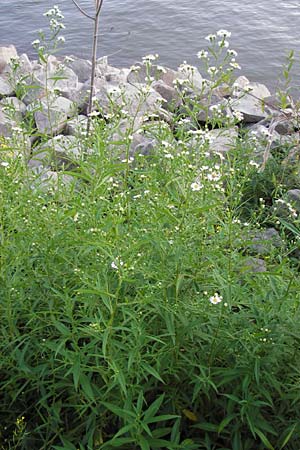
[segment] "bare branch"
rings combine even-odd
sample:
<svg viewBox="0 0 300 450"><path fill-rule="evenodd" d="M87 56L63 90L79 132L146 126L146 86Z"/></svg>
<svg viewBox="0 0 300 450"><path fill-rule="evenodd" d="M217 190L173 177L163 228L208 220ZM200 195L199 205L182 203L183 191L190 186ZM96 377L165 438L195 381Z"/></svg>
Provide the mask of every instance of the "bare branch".
<svg viewBox="0 0 300 450"><path fill-rule="evenodd" d="M95 18L86 13L80 6L77 2L76 0L72 0L72 1L74 4L79 10L82 14L91 20L95 21Z"/></svg>
<svg viewBox="0 0 300 450"><path fill-rule="evenodd" d="M100 2L98 2L96 12L96 16L98 16L101 10L103 4L103 0L100 0Z"/></svg>

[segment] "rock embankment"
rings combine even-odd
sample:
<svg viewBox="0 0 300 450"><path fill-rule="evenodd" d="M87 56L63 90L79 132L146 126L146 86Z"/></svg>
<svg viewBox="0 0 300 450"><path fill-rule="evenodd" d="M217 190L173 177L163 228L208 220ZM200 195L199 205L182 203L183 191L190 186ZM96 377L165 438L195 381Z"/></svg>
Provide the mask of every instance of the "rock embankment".
<svg viewBox="0 0 300 450"><path fill-rule="evenodd" d="M190 139L190 146L196 146L200 130L205 130L206 138L210 143L208 152L221 154L225 158L228 153L235 149L237 141L246 131L253 143L253 161L262 168L278 147L289 144L290 150L282 162L282 169L293 166L293 175L299 182L287 194L287 199L291 198L296 210L300 212L300 166L298 162L300 153L298 117L293 109L282 110L276 99L265 85L250 81L244 76L239 76L231 86L221 84L212 90L208 80L204 79L196 68L183 64L178 71L151 63L147 59L133 67L120 69L109 65L106 57L97 60L93 110L92 116L103 116L109 128L112 115L122 113L118 128L113 131L107 146L113 153L114 142L118 142L118 156L124 157L124 144L130 133L129 156L133 158L136 153L148 154L155 151L156 139L146 132L142 125L150 119L167 126L176 139L178 116ZM91 61L73 57L49 57L46 64L30 60L26 54L18 55L14 46L0 47L0 138L16 143L16 137L30 169L39 175L43 183L57 178L59 171L73 169L77 159L87 151L81 143L85 137L91 68ZM24 125L29 114L31 118L31 134ZM218 118L217 127L212 126L214 117ZM70 182L70 176L63 175L63 181Z"/></svg>

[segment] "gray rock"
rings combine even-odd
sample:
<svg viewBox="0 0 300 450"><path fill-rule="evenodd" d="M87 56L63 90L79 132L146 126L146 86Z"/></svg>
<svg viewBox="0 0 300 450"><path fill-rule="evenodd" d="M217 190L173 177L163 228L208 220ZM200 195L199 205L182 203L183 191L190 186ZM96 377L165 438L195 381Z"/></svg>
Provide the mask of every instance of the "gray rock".
<svg viewBox="0 0 300 450"><path fill-rule="evenodd" d="M91 61L84 59L76 57L72 55L71 57L68 57L64 59L64 65L73 70L73 72L77 75L78 79L79 82L83 83L88 80L90 79L92 66Z"/></svg>
<svg viewBox="0 0 300 450"><path fill-rule="evenodd" d="M67 120L67 114L61 111L57 111L53 109L49 109L49 112L45 109L40 111L36 111L34 114L36 125L39 132L43 134L57 134L61 132L65 127Z"/></svg>
<svg viewBox="0 0 300 450"><path fill-rule="evenodd" d="M71 176L66 174L51 170L39 167L37 168L32 168L32 173L36 175L30 187L34 190L38 190L47 193L53 194L55 193L60 201L64 201L70 190L74 188L77 183L75 179Z"/></svg>
<svg viewBox="0 0 300 450"><path fill-rule="evenodd" d="M9 137L13 136L12 135L12 128L16 126L16 122L15 121L10 119L8 113L0 107L0 136Z"/></svg>
<svg viewBox="0 0 300 450"><path fill-rule="evenodd" d="M78 78L72 69L63 66L57 61L50 61L47 66L47 72L45 66L37 66L30 75L30 77L26 80L27 88L27 92L23 100L27 105L38 99L41 99L47 95L52 95L54 91L67 98L70 91L78 89Z"/></svg>
<svg viewBox="0 0 300 450"><path fill-rule="evenodd" d="M70 169L77 166L78 161L83 154L83 150L79 148L79 144L77 138L74 136L68 136L58 135L37 148L33 153L33 155L28 164L32 168L36 168L40 166L47 168L55 168L55 170L62 168L66 169Z"/></svg>
<svg viewBox="0 0 300 450"><path fill-rule="evenodd" d="M267 268L266 263L263 259L251 257L246 259L240 267L240 272L243 273L247 274L254 273L262 273L267 271Z"/></svg>
<svg viewBox="0 0 300 450"><path fill-rule="evenodd" d="M230 129L224 128L225 129L219 128L221 129L214 129L209 131L209 135L212 137L212 141L209 147L209 151L213 154L220 153L224 155L230 151L236 148L236 141L238 137L238 132L237 128L228 128Z"/></svg>
<svg viewBox="0 0 300 450"><path fill-rule="evenodd" d="M67 122L65 132L67 135L78 136L76 137L81 137L86 135L87 125L87 121L88 121L87 117L83 115L78 115L80 116L75 117Z"/></svg>
<svg viewBox="0 0 300 450"><path fill-rule="evenodd" d="M66 98L62 97L55 97L54 95L53 99L49 98L49 103L48 105L45 98L41 100L39 109L35 111L34 115L37 127L39 132L45 134L57 134L64 129L66 124L67 118L73 117L76 113L76 107L74 103L70 100Z"/></svg>
<svg viewBox="0 0 300 450"><path fill-rule="evenodd" d="M16 59L17 65L13 68L10 64L6 66L3 72L6 76L10 78L12 86L13 86L15 90L18 85L18 83L23 83L28 77L29 79L31 74L34 69L33 65L26 54L22 54Z"/></svg>
<svg viewBox="0 0 300 450"><path fill-rule="evenodd" d="M115 130L114 128L112 134L109 140L109 148L113 156L122 160L126 157L128 145L129 145L129 155L131 158L138 154L147 155L151 154L154 148L157 143L155 139L151 136L147 136L142 132L140 128L143 122L140 117L135 117L134 123L123 120ZM131 136L131 140L129 142L127 139L128 134Z"/></svg>
<svg viewBox="0 0 300 450"><path fill-rule="evenodd" d="M64 94L65 98L67 98L75 103L79 112L86 113L89 99L89 95L90 85L89 81L85 83L79 83L77 88L75 89L70 89L66 92Z"/></svg>
<svg viewBox="0 0 300 450"><path fill-rule="evenodd" d="M245 243L248 242L247 248L252 252L264 256L271 254L274 248L283 248L283 242L279 234L275 228L269 228L255 233L251 232L247 237L246 235Z"/></svg>
<svg viewBox="0 0 300 450"><path fill-rule="evenodd" d="M12 58L16 58L18 56L17 53L16 48L12 45L7 46L9 47L0 47L0 73L2 73L7 65L10 61Z"/></svg>
<svg viewBox="0 0 300 450"><path fill-rule="evenodd" d="M100 109L103 114L109 114L120 108L125 108L130 116L142 115L156 113L160 107L162 101L162 97L157 92L150 88L147 93L143 92L143 88L138 88L127 83L117 88L109 83L104 83L97 93L95 95Z"/></svg>
<svg viewBox="0 0 300 450"><path fill-rule="evenodd" d="M2 76L0 76L0 98L2 98L5 96L12 96L14 92L14 90L7 80Z"/></svg>
<svg viewBox="0 0 300 450"><path fill-rule="evenodd" d="M289 135L293 133L295 128L291 120L286 119L282 118L281 120L276 121L275 128L276 132L277 132L281 135Z"/></svg>
<svg viewBox="0 0 300 450"><path fill-rule="evenodd" d="M175 88L170 86L163 81L162 80L158 80L153 83L152 86L155 91L158 92L165 101L162 105L164 109L170 110L174 110L174 108L178 108L181 103L181 99L178 93Z"/></svg>
<svg viewBox="0 0 300 450"><path fill-rule="evenodd" d="M263 119L267 117L268 115L267 111L263 107L261 101L247 94L241 98L232 102L231 106L233 111L237 111L243 114L243 118L244 122L249 123L253 123L258 122Z"/></svg>
<svg viewBox="0 0 300 450"><path fill-rule="evenodd" d="M68 118L72 118L75 114L76 116L77 108L74 102L69 99L68 99L64 97L60 96L55 98L54 99L50 104L50 108L54 110L62 112L66 114ZM47 108L47 105L45 101L42 101L43 109Z"/></svg>
<svg viewBox="0 0 300 450"><path fill-rule="evenodd" d="M183 75L171 69L167 68L154 64L147 68L146 64L138 63L131 67L127 77L127 82L131 84L143 84L152 83L151 79L152 80L159 81L163 82L170 87L174 87L173 82L177 77L183 78Z"/></svg>
<svg viewBox="0 0 300 450"><path fill-rule="evenodd" d="M293 190L289 190L286 195L287 197L288 202L292 203L293 207L294 206L298 213L300 213L300 189L291 189Z"/></svg>
<svg viewBox="0 0 300 450"><path fill-rule="evenodd" d="M15 112L20 119L25 115L26 111L26 105L20 100L16 97L6 97L1 100L0 105L2 108L3 106L5 110L6 108L10 113L15 114Z"/></svg>
<svg viewBox="0 0 300 450"><path fill-rule="evenodd" d="M244 118L244 122L249 123L254 123L266 118L270 112L268 108L264 103L263 99L268 97L271 95L269 90L265 85L258 83L252 83L245 77L239 77L235 82L233 86L235 91L235 96L239 98L237 98L231 102L231 106L233 110L242 113Z"/></svg>
<svg viewBox="0 0 300 450"><path fill-rule="evenodd" d="M113 84L116 85L123 84L127 82L127 77L130 71L130 69L124 69L126 68L121 69L111 66L108 63L108 59L107 57L103 57L97 60L96 69L96 77L103 80Z"/></svg>

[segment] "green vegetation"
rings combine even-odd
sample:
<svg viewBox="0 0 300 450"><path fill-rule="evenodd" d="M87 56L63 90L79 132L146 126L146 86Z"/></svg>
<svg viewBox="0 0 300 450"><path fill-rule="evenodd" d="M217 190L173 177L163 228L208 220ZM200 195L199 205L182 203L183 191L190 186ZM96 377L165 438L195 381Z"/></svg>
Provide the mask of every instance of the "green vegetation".
<svg viewBox="0 0 300 450"><path fill-rule="evenodd" d="M299 450L300 434L300 360L299 335L300 305L299 252L300 221L293 204L275 210L275 202L289 189L299 187L293 178L282 176L281 162L289 151L286 144L274 149L264 171L259 171L253 155L255 148L251 136L241 130L226 153L211 153L209 129L223 128L225 115L217 109L202 128L196 119L203 106L198 97L190 98L188 89L180 91L187 107L175 114L171 125L152 116L139 129L156 143L150 152L129 154L137 119L126 115L127 129L119 139L115 137L124 120L124 108L111 101L112 114L94 116L90 136L77 139L84 150L80 158L70 158L60 169L51 183L44 183L37 173L28 168L26 156L15 157L15 141L2 139L1 148L0 179L0 328L0 387L1 403L0 450L36 449L41 450L106 450L117 448L124 450L249 450L276 449ZM272 246L260 259L266 267L259 272L250 237L266 227L277 228L282 244ZM225 70L209 85L211 92L226 81L229 88L232 72ZM30 113L23 125L23 133L34 134ZM232 117L226 126L238 125L240 118ZM37 144L47 139L39 134Z"/></svg>

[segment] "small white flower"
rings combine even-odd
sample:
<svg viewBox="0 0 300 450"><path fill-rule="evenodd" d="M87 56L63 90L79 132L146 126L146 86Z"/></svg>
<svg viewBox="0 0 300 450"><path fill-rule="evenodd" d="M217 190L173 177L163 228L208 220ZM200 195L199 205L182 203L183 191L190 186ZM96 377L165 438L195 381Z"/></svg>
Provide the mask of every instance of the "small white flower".
<svg viewBox="0 0 300 450"><path fill-rule="evenodd" d="M137 65L132 65L130 68L131 71L137 72L141 70L141 67Z"/></svg>
<svg viewBox="0 0 300 450"><path fill-rule="evenodd" d="M144 63L147 63L157 60L159 56L158 54L149 54L145 56L142 59Z"/></svg>
<svg viewBox="0 0 300 450"><path fill-rule="evenodd" d="M226 38L227 36L228 38L231 37L231 32L228 31L224 29L221 29L217 31L217 36Z"/></svg>
<svg viewBox="0 0 300 450"><path fill-rule="evenodd" d="M208 52L204 50L202 50L197 53L197 57L200 59L207 59L208 57Z"/></svg>
<svg viewBox="0 0 300 450"><path fill-rule="evenodd" d="M234 61L230 63L230 66L235 69L241 70L241 66L237 63Z"/></svg>
<svg viewBox="0 0 300 450"><path fill-rule="evenodd" d="M210 76L213 76L217 74L218 73L218 69L214 66L209 66L211 67L208 67L207 71Z"/></svg>
<svg viewBox="0 0 300 450"><path fill-rule="evenodd" d="M219 47L224 48L228 48L229 46L229 42L224 39L223 40L218 42Z"/></svg>
<svg viewBox="0 0 300 450"><path fill-rule="evenodd" d="M203 187L203 185L201 183L197 182L192 182L190 186L192 191L200 191Z"/></svg>
<svg viewBox="0 0 300 450"><path fill-rule="evenodd" d="M218 304L218 303L222 302L223 298L222 296L221 296L217 293L214 294L214 295L209 298L210 303L214 305Z"/></svg>
<svg viewBox="0 0 300 450"><path fill-rule="evenodd" d="M40 43L40 41L41 40L38 39L34 40L31 44L34 48L38 47Z"/></svg>
<svg viewBox="0 0 300 450"><path fill-rule="evenodd" d="M100 112L96 111L93 111L87 115L90 117L95 117L100 115Z"/></svg>
<svg viewBox="0 0 300 450"><path fill-rule="evenodd" d="M214 34L210 34L206 36L205 39L206 40L211 42L215 40L217 36Z"/></svg>
<svg viewBox="0 0 300 450"><path fill-rule="evenodd" d="M9 163L4 161L2 161L1 164L1 166L5 167L9 167Z"/></svg>
<svg viewBox="0 0 300 450"><path fill-rule="evenodd" d="M228 48L227 53L229 56L236 57L238 54L235 50L231 49L229 49Z"/></svg>
<svg viewBox="0 0 300 450"><path fill-rule="evenodd" d="M245 118L244 117L243 113L237 110L233 110L232 114L235 119L239 121L241 121Z"/></svg>
<svg viewBox="0 0 300 450"><path fill-rule="evenodd" d="M249 165L255 167L255 168L259 168L260 166L258 163L252 160L249 162Z"/></svg>
<svg viewBox="0 0 300 450"><path fill-rule="evenodd" d="M167 74L167 71L163 66L159 65L157 65L157 70L160 72L165 74L166 72Z"/></svg>
<svg viewBox="0 0 300 450"><path fill-rule="evenodd" d="M117 260L113 261L112 260L111 266L113 269L118 270L120 270L118 269L124 265L124 264L122 260L118 258Z"/></svg>

